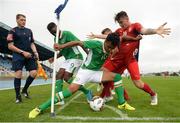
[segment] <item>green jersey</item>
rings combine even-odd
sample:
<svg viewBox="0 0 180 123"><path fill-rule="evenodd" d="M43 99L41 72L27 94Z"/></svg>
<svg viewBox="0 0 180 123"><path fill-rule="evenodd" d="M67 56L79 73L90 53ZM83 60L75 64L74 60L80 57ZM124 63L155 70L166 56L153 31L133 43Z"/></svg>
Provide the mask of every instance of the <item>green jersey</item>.
<svg viewBox="0 0 180 123"><path fill-rule="evenodd" d="M93 70L98 70L100 69L107 58L108 54L106 53L104 49L104 45L103 42L95 40L90 40L88 41L84 41L83 44L84 47L89 49L89 52L85 61L82 67L83 68Z"/></svg>
<svg viewBox="0 0 180 123"><path fill-rule="evenodd" d="M77 46L73 46L75 47L65 48L60 51L60 54L65 57L66 61L68 59L79 59L83 60L83 57L79 50ZM58 44L61 44L59 45L63 44L73 41L78 41L80 40L69 31L62 31L61 34L60 38L58 42Z"/></svg>

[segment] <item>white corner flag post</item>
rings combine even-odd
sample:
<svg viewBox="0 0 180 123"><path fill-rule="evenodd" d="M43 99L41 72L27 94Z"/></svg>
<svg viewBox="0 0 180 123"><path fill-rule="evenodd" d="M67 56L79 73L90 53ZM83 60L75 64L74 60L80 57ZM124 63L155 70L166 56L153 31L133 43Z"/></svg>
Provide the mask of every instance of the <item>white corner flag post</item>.
<svg viewBox="0 0 180 123"><path fill-rule="evenodd" d="M53 72L52 84L52 88L51 103L51 117L54 117L55 116L54 103L55 91L56 77L56 70L57 56L57 51L55 51L54 53L54 57ZM57 23L57 27L56 34L55 43L58 43L59 37L59 24L60 22L58 18Z"/></svg>
<svg viewBox="0 0 180 123"><path fill-rule="evenodd" d="M52 88L51 103L51 117L55 117L54 102L55 95L55 91L56 77L56 67L57 55L57 51L55 51L54 54L54 60L53 73L52 84ZM59 37L59 33L60 29L59 31L60 23L60 14L65 7L68 1L69 0L65 0L63 4L60 4L56 10L55 11L57 18L57 27L56 34L55 43L58 43Z"/></svg>

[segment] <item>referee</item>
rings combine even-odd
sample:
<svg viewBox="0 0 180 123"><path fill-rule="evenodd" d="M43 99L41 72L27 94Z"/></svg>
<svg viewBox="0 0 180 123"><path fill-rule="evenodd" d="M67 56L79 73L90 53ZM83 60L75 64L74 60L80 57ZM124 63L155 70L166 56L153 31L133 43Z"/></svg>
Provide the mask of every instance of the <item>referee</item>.
<svg viewBox="0 0 180 123"><path fill-rule="evenodd" d="M26 81L24 88L23 88L21 93L27 98L29 98L29 96L28 91L27 93L28 88L33 81L36 76L37 72L37 65L36 60L40 58L39 57L34 43L33 34L31 30L25 27L26 21L26 16L22 14L17 14L16 17L17 27L13 28L9 33L7 37L8 47L13 53L12 65L12 69L15 71L14 86L16 94L16 103L18 103L22 102L20 91L21 84L22 72L23 67L25 66L26 70L29 71L29 75Z"/></svg>

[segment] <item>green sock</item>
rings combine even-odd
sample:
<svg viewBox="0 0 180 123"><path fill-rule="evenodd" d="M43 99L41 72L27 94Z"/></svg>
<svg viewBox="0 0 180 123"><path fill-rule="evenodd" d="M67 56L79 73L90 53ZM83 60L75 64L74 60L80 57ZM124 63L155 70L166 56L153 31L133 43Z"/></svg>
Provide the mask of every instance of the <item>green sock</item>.
<svg viewBox="0 0 180 123"><path fill-rule="evenodd" d="M63 85L63 80L59 79L61 80L56 80L55 92L57 93L58 92L62 91Z"/></svg>
<svg viewBox="0 0 180 123"><path fill-rule="evenodd" d="M58 93L61 100L62 99L67 98L71 96L72 94L72 93L67 87L67 89L62 91Z"/></svg>
<svg viewBox="0 0 180 123"><path fill-rule="evenodd" d="M115 92L116 92L118 99L118 103L121 104L125 103L124 94L124 88L122 86L122 78L120 74L116 74L116 75L114 79Z"/></svg>
<svg viewBox="0 0 180 123"><path fill-rule="evenodd" d="M80 92L81 91L86 95L89 91L90 90L86 89L82 84L79 88Z"/></svg>
<svg viewBox="0 0 180 123"><path fill-rule="evenodd" d="M50 107L51 105L51 98L39 106L39 108L42 112L43 111ZM55 96L54 103L54 104L58 102L59 101L57 96Z"/></svg>
<svg viewBox="0 0 180 123"><path fill-rule="evenodd" d="M51 106L51 98L45 102L41 105L39 107L41 111L43 111ZM55 91L56 93L62 91L63 83L63 81L61 80L57 80L56 83ZM55 95L54 103L57 103L58 101L57 95L56 97Z"/></svg>

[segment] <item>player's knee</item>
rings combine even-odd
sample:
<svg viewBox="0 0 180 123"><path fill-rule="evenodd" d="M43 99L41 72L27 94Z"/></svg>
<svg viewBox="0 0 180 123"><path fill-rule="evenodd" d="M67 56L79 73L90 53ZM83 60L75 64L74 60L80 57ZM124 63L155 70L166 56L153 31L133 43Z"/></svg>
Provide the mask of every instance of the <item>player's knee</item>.
<svg viewBox="0 0 180 123"><path fill-rule="evenodd" d="M63 77L64 73L60 72L59 71L56 75L56 79L63 79Z"/></svg>
<svg viewBox="0 0 180 123"><path fill-rule="evenodd" d="M69 90L73 93L74 93L79 89L80 85L75 84L71 84L69 87Z"/></svg>
<svg viewBox="0 0 180 123"><path fill-rule="evenodd" d="M30 75L31 77L35 78L37 74L37 70L32 70L31 72L30 70Z"/></svg>
<svg viewBox="0 0 180 123"><path fill-rule="evenodd" d="M144 85L142 81L140 80L133 80L133 82L137 88L141 88L139 89L143 88Z"/></svg>
<svg viewBox="0 0 180 123"><path fill-rule="evenodd" d="M20 71L16 71L15 73L15 77L18 78L22 78L22 71L18 70Z"/></svg>
<svg viewBox="0 0 180 123"><path fill-rule="evenodd" d="M68 81L71 77L73 75L69 74L64 74L64 78L63 76L64 81L68 82Z"/></svg>

